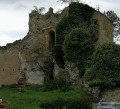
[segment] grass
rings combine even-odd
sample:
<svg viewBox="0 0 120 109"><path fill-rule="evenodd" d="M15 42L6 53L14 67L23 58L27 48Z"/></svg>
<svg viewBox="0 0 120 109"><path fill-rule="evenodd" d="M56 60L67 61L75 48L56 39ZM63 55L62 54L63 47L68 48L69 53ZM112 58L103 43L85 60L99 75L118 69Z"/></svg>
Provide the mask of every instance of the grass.
<svg viewBox="0 0 120 109"><path fill-rule="evenodd" d="M47 92L42 92L37 88L39 87L25 87L24 90L20 91L20 90L13 89L7 86L0 88L0 98L4 99L3 100L3 101L7 101L9 102L4 105L8 106L11 109L43 109L41 108L40 108L40 104L42 104L47 103L45 102L51 103L58 99L66 100L70 100L81 99L81 101L88 101L88 98L90 101L91 97L83 90L82 89L78 91L79 90L72 90L65 92L61 92L58 90Z"/></svg>

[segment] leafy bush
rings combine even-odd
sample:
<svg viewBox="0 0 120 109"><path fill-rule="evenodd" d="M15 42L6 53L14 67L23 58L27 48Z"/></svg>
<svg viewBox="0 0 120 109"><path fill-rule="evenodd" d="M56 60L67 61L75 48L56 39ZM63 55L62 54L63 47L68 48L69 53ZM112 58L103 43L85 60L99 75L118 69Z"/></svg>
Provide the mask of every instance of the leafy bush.
<svg viewBox="0 0 120 109"><path fill-rule="evenodd" d="M93 100L92 97L91 97L87 95L87 97L79 98L80 97L66 99L60 98L58 98L54 100L51 102L52 101L41 103L40 106L41 108L46 109L64 109L62 108L69 109L90 109L90 106Z"/></svg>
<svg viewBox="0 0 120 109"><path fill-rule="evenodd" d="M15 89L16 87L16 89L20 86L17 84L13 84L9 85L2 85L0 88L4 88L11 89Z"/></svg>
<svg viewBox="0 0 120 109"><path fill-rule="evenodd" d="M86 80L88 80L89 81L91 86L98 86L102 87L106 86L108 87L120 85L120 46L113 43L105 43L100 45L99 45L95 51L94 51L93 55L92 62L91 66L90 71L89 71L85 74Z"/></svg>
<svg viewBox="0 0 120 109"><path fill-rule="evenodd" d="M57 77L53 80L48 81L50 82L45 83L43 87L43 91L50 91L58 89L61 91L66 91L70 90L70 83L66 81L66 79L62 77Z"/></svg>
<svg viewBox="0 0 120 109"><path fill-rule="evenodd" d="M94 26L95 25L92 25L91 19L93 14L95 10L87 5L80 3L79 3L74 2L70 4L69 7L69 14L61 19L61 20L58 24L56 28L56 46L55 46L53 51L53 55L58 65L63 66L64 66L63 57L63 55L62 46L66 35L72 31L72 29L79 28L83 28L90 32L90 34L93 34L90 36L94 36L91 38L96 41L97 40L96 36L97 32L95 31L97 31ZM59 44L59 49L55 49L58 47ZM58 54L60 55L57 55Z"/></svg>
<svg viewBox="0 0 120 109"><path fill-rule="evenodd" d="M65 37L65 38L63 46L64 56L65 60L66 60L76 63L79 69L81 70L83 76L83 72L85 72L86 67L86 63L89 57L93 52L94 48L94 44L91 37L89 33L83 29L78 28L73 30Z"/></svg>

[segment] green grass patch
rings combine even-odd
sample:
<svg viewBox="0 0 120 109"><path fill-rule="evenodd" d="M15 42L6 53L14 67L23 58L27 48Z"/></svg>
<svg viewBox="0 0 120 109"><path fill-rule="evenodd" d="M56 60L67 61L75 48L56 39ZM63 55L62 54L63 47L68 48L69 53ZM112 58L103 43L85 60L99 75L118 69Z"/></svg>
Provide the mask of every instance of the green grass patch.
<svg viewBox="0 0 120 109"><path fill-rule="evenodd" d="M52 106L55 107L54 104L56 104L60 107L61 104L66 105L69 107L76 103L76 105L80 104L81 106L81 108L80 109L88 109L88 108L91 103L92 99L90 95L88 94L82 89L78 91L74 90L71 90L66 92L62 92L58 90L47 92L41 92L38 87L39 86L33 87L31 87L29 86L24 88L24 91L19 90L14 88L6 87L4 87L0 88L0 99L1 97L4 101L8 101L9 103L4 104L9 107L11 109L53 109L49 107L44 107L49 105L47 104L51 104L48 106ZM71 109L79 109L77 108L73 106L75 108L68 108ZM60 108L55 108L58 109ZM41 108L42 107L44 108Z"/></svg>

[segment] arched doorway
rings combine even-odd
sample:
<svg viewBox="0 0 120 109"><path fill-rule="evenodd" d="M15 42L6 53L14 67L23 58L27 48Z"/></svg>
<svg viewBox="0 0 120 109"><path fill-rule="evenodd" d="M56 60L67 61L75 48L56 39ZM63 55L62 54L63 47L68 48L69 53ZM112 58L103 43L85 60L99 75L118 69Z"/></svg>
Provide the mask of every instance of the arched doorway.
<svg viewBox="0 0 120 109"><path fill-rule="evenodd" d="M50 49L54 47L55 41L55 33L52 29L49 33L49 45Z"/></svg>

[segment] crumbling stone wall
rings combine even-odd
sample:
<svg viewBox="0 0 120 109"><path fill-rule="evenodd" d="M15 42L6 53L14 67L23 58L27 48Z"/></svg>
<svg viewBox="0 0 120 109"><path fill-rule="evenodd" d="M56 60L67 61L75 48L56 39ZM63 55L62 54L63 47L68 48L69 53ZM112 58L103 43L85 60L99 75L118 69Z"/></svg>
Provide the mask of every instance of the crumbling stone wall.
<svg viewBox="0 0 120 109"><path fill-rule="evenodd" d="M105 102L120 102L120 88L113 88L111 89L104 89L106 90L102 91L101 96L101 100Z"/></svg>
<svg viewBox="0 0 120 109"><path fill-rule="evenodd" d="M49 33L50 31L54 31L55 33L55 40L56 38L56 31L55 27L62 17L68 14L68 8L65 8L62 12L61 14L57 14L53 13L53 11L50 7L49 13L48 11L45 15L41 15L36 11L32 11L29 16L30 17L29 22L29 29L28 33L22 41L15 43L9 45L3 48L0 48L0 85L3 84L13 84L18 82L19 80L20 79L25 77L28 84L42 84L45 82L46 74L46 69L44 69L51 66L49 66L45 67L45 63L48 61L54 62L52 57L51 52L49 49L50 43L50 38ZM103 15L101 13L97 12L95 12L93 16L93 19L97 20L98 25L97 26L99 33L98 38L98 44L104 42L112 41L113 36L112 33L113 27L109 20ZM54 75L56 76L59 74L64 73L65 69L60 68L56 65L54 68ZM69 74L71 74L70 77L71 78L75 79L76 76L80 74L78 73L73 73L76 72L76 69L73 70L72 71L70 66L66 67L69 72L70 70ZM72 73L74 74L73 76L72 78ZM77 81L79 80L78 78Z"/></svg>
<svg viewBox="0 0 120 109"><path fill-rule="evenodd" d="M44 72L44 68L43 70L44 63L47 59L51 57L49 50L47 46L46 40L47 40L46 34L45 33L47 32L42 32L39 34L34 34L34 36L32 36L29 34L28 33L28 37L27 37L22 41L21 46L20 55L19 53L21 64L21 68L24 73L25 73L27 81L27 83L32 84L43 84L44 82L44 76L45 78Z"/></svg>
<svg viewBox="0 0 120 109"><path fill-rule="evenodd" d="M50 45L50 38L49 33L50 31L54 31L55 33L55 40L56 38L56 31L55 27L62 17L65 15L66 9L59 15L60 14L56 14L52 12L54 11L50 8L50 9L45 15L41 15L37 12L36 11L32 11L29 16L30 16L29 23L29 31L26 37L22 40L21 45L21 49L19 54L21 65L22 72L26 75L26 79L28 84L43 84L46 80L46 69L44 69L45 65L44 64L48 61L53 61L53 59L51 53L49 49ZM49 65L48 68L50 67Z"/></svg>
<svg viewBox="0 0 120 109"><path fill-rule="evenodd" d="M32 11L29 15L29 32L35 34L40 32L40 31L45 29L46 28L51 27L55 27L59 21L60 21L62 17L68 14L68 8L66 8L61 12L63 13L59 14L53 13L52 8L50 8L48 12L46 14L42 15L41 15L36 11Z"/></svg>
<svg viewBox="0 0 120 109"><path fill-rule="evenodd" d="M93 16L94 17L92 17L95 22L98 32L98 39L97 44L99 44L105 42L113 42L113 25L107 17L101 13L97 11L96 11Z"/></svg>
<svg viewBox="0 0 120 109"><path fill-rule="evenodd" d="M20 78L22 78L21 73L20 75L21 69L21 67L19 57L19 50L20 44L19 42L16 44L11 44L5 47L1 47L0 50L0 85L4 84L5 85L13 84L17 83Z"/></svg>

